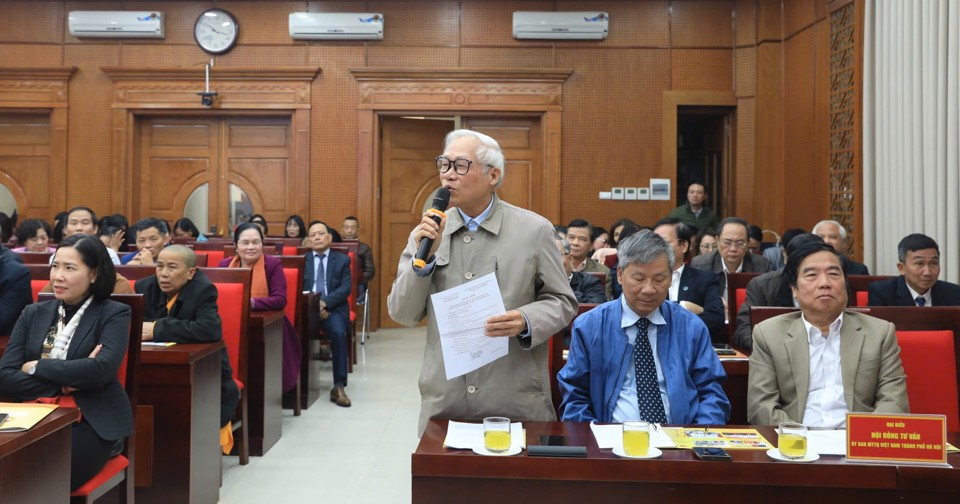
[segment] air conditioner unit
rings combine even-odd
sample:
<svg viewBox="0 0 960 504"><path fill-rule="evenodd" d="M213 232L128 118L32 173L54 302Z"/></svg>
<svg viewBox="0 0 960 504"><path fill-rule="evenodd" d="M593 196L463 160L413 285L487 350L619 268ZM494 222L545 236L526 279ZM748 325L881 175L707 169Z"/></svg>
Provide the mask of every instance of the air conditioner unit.
<svg viewBox="0 0 960 504"><path fill-rule="evenodd" d="M289 33L291 38L301 40L383 40L384 18L381 13L312 13L297 12L289 14Z"/></svg>
<svg viewBox="0 0 960 504"><path fill-rule="evenodd" d="M150 11L70 11L68 17L69 33L76 37L121 38L147 38L164 39L163 13Z"/></svg>
<svg viewBox="0 0 960 504"><path fill-rule="evenodd" d="M513 13L513 36L517 39L556 39L579 40L599 40L607 38L609 15L605 12L541 12L519 11Z"/></svg>

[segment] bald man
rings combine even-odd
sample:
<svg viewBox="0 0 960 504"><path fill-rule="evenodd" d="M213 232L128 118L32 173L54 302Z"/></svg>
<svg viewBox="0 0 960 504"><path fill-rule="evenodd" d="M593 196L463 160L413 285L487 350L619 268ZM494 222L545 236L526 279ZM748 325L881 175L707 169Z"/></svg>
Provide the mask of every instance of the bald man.
<svg viewBox="0 0 960 504"><path fill-rule="evenodd" d="M218 291L211 281L196 266L196 256L193 250L183 245L172 245L161 250L156 259L156 275L138 280L135 285L135 292L144 295L145 307L142 341L188 343L210 343L222 340L221 320L219 316L217 303ZM233 417L240 394L234 381L227 351L224 347L221 351L221 402L220 427L225 426Z"/></svg>

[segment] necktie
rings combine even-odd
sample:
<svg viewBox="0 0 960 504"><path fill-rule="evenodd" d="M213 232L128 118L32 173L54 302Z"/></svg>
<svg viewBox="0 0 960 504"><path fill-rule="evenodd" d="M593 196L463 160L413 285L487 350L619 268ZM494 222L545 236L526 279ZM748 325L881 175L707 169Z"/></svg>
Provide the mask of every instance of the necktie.
<svg viewBox="0 0 960 504"><path fill-rule="evenodd" d="M915 299L916 305L916 306L921 307L925 306L925 302L926 302L925 298L923 296L919 296Z"/></svg>
<svg viewBox="0 0 960 504"><path fill-rule="evenodd" d="M666 423L665 412L661 398L657 378L656 368L651 346L649 342L648 334L649 320L642 317L637 323L638 329L634 347L634 358L638 403L641 420L652 422Z"/></svg>
<svg viewBox="0 0 960 504"><path fill-rule="evenodd" d="M326 254L321 254L319 258L315 276L315 292L321 295L325 295L325 271L324 267L323 260Z"/></svg>

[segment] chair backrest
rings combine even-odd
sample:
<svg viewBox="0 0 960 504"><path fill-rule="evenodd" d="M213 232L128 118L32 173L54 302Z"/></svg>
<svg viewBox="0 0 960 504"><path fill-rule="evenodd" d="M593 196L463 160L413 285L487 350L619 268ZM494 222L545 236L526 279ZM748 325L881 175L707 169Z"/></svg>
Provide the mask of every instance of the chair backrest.
<svg viewBox="0 0 960 504"><path fill-rule="evenodd" d="M901 355L904 371L907 376L907 388L911 413L942 414L947 415L947 430L951 432L960 431L960 408L958 408L958 389L957 381L946 378L957 376L955 337L953 330L905 331L898 330L896 334L901 350Z"/></svg>
<svg viewBox="0 0 960 504"><path fill-rule="evenodd" d="M731 339L731 341L737 325L737 314L740 306L746 298L746 289L748 282L757 276L761 273L727 273L727 290L724 294L727 300L727 312L726 316L728 321L728 335ZM737 293L738 289L743 291L742 299Z"/></svg>
<svg viewBox="0 0 960 504"><path fill-rule="evenodd" d="M618 258L617 254L612 254L604 257L604 265L608 267L612 272L616 270L617 262L618 262Z"/></svg>
<svg viewBox="0 0 960 504"><path fill-rule="evenodd" d="M17 252L22 260L24 264L49 264L52 253L48 252Z"/></svg>
<svg viewBox="0 0 960 504"><path fill-rule="evenodd" d="M287 282L287 303L284 309L288 319L295 327L300 335L304 334L300 323L301 313L301 298L303 294L302 288L305 265L305 256L285 256L278 256L281 261L283 269Z"/></svg>
<svg viewBox="0 0 960 504"><path fill-rule="evenodd" d="M598 279L598 280L602 286L606 286L606 282L607 274L603 272L585 272L588 274Z"/></svg>
<svg viewBox="0 0 960 504"><path fill-rule="evenodd" d="M856 303L852 305L863 307L867 306L867 289L869 285L874 282L893 278L892 276L878 275L849 275L847 278L847 284L849 289L852 294L851 299L851 303Z"/></svg>
<svg viewBox="0 0 960 504"><path fill-rule="evenodd" d="M282 248L282 255L286 256L290 256L297 255L297 250L300 246L290 246L284 245Z"/></svg>
<svg viewBox="0 0 960 504"><path fill-rule="evenodd" d="M358 242L354 241L347 241L349 242L335 243L331 244L330 249L338 252L347 254L350 259L351 283L351 292L348 298L348 305L351 312L354 312L358 295L359 280L363 274L358 260L359 254Z"/></svg>
<svg viewBox="0 0 960 504"><path fill-rule="evenodd" d="M196 258L196 267L205 267L209 266L208 262L209 256L207 252L195 252Z"/></svg>
<svg viewBox="0 0 960 504"><path fill-rule="evenodd" d="M129 280L134 281L144 278L156 275L156 267L152 265L119 265L115 267L116 273L123 276Z"/></svg>
<svg viewBox="0 0 960 504"><path fill-rule="evenodd" d="M216 287L218 291L218 310L221 318L223 339L229 356L234 378L245 384L247 373L247 328L250 306L250 292L252 273L252 269L246 268L200 268Z"/></svg>

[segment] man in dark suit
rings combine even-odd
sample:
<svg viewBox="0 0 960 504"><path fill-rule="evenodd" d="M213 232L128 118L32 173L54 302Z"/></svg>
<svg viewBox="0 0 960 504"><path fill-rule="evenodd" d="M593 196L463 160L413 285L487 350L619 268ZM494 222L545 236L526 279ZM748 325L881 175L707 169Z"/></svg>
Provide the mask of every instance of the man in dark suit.
<svg viewBox="0 0 960 504"><path fill-rule="evenodd" d="M364 295L370 283L375 276L376 270L372 250L368 244L359 240L359 221L357 217L351 215L345 218L343 222L341 235L343 239L358 240L358 253L361 265L362 277L359 282L358 291L358 303L364 302Z"/></svg>
<svg viewBox="0 0 960 504"><path fill-rule="evenodd" d="M570 250L570 243L565 239L558 237L556 241L563 260L564 268L567 275L570 286L573 291L578 303L603 303L607 301L604 290L604 286L600 282L598 278L588 273L573 271L573 267Z"/></svg>
<svg viewBox="0 0 960 504"><path fill-rule="evenodd" d="M143 294L145 304L142 340L147 341L186 343L210 343L222 340L222 327L218 309L218 291L211 281L196 266L196 255L191 248L181 245L172 245L161 250L156 258L157 274L136 281L135 292ZM233 417L241 394L233 378L229 357L226 348L221 348L221 398L220 427L227 425Z"/></svg>
<svg viewBox="0 0 960 504"><path fill-rule="evenodd" d="M684 261L689 250L693 233L691 228L679 219L668 217L657 222L654 227L654 232L666 241L674 250L673 276L668 295L669 300L677 302L686 309L699 316L707 327L715 341L720 337L725 320L721 295L715 276L709 272L686 266Z"/></svg>
<svg viewBox="0 0 960 504"><path fill-rule="evenodd" d="M846 256L847 240L847 231L839 222L832 220L822 220L813 227L812 233L820 237L828 244L841 254L844 270L847 275L869 275L869 270L864 264L854 261Z"/></svg>
<svg viewBox="0 0 960 504"><path fill-rule="evenodd" d="M334 386L331 391L330 400L343 408L351 406L351 401L346 394L348 359L347 328L350 322L348 300L351 289L350 261L347 255L330 251L332 239L330 228L322 221L312 221L308 228L307 242L313 250L306 255L303 290L314 292L314 296L309 309L309 330L311 335L321 329L330 338L333 363Z"/></svg>
<svg viewBox="0 0 960 504"><path fill-rule="evenodd" d="M718 250L709 254L697 256L692 259L690 266L699 269L709 271L715 274L725 305L727 290L727 273L753 272L764 273L771 270L771 265L766 259L758 255L747 252L749 224L743 219L735 217L729 217L721 220L718 229Z"/></svg>
<svg viewBox="0 0 960 504"><path fill-rule="evenodd" d="M868 287L868 306L960 306L960 285L938 280L940 272L940 257L938 244L931 238L922 234L911 234L902 239L898 246L898 269L901 275L896 278L872 283Z"/></svg>
<svg viewBox="0 0 960 504"><path fill-rule="evenodd" d="M746 290L746 297L737 314L737 326L733 336L733 346L748 351L752 350L751 306L778 307L791 307L796 306L791 289L783 275L783 267L775 271L764 273L750 280ZM808 243L823 243L822 239L816 235L804 233L795 236L785 233L782 243L784 250L784 263L791 252L798 247Z"/></svg>
<svg viewBox="0 0 960 504"><path fill-rule="evenodd" d="M29 270L13 258L0 254L0 335L9 335L24 308L33 301L32 296L30 274ZM18 254L10 252L11 256Z"/></svg>

